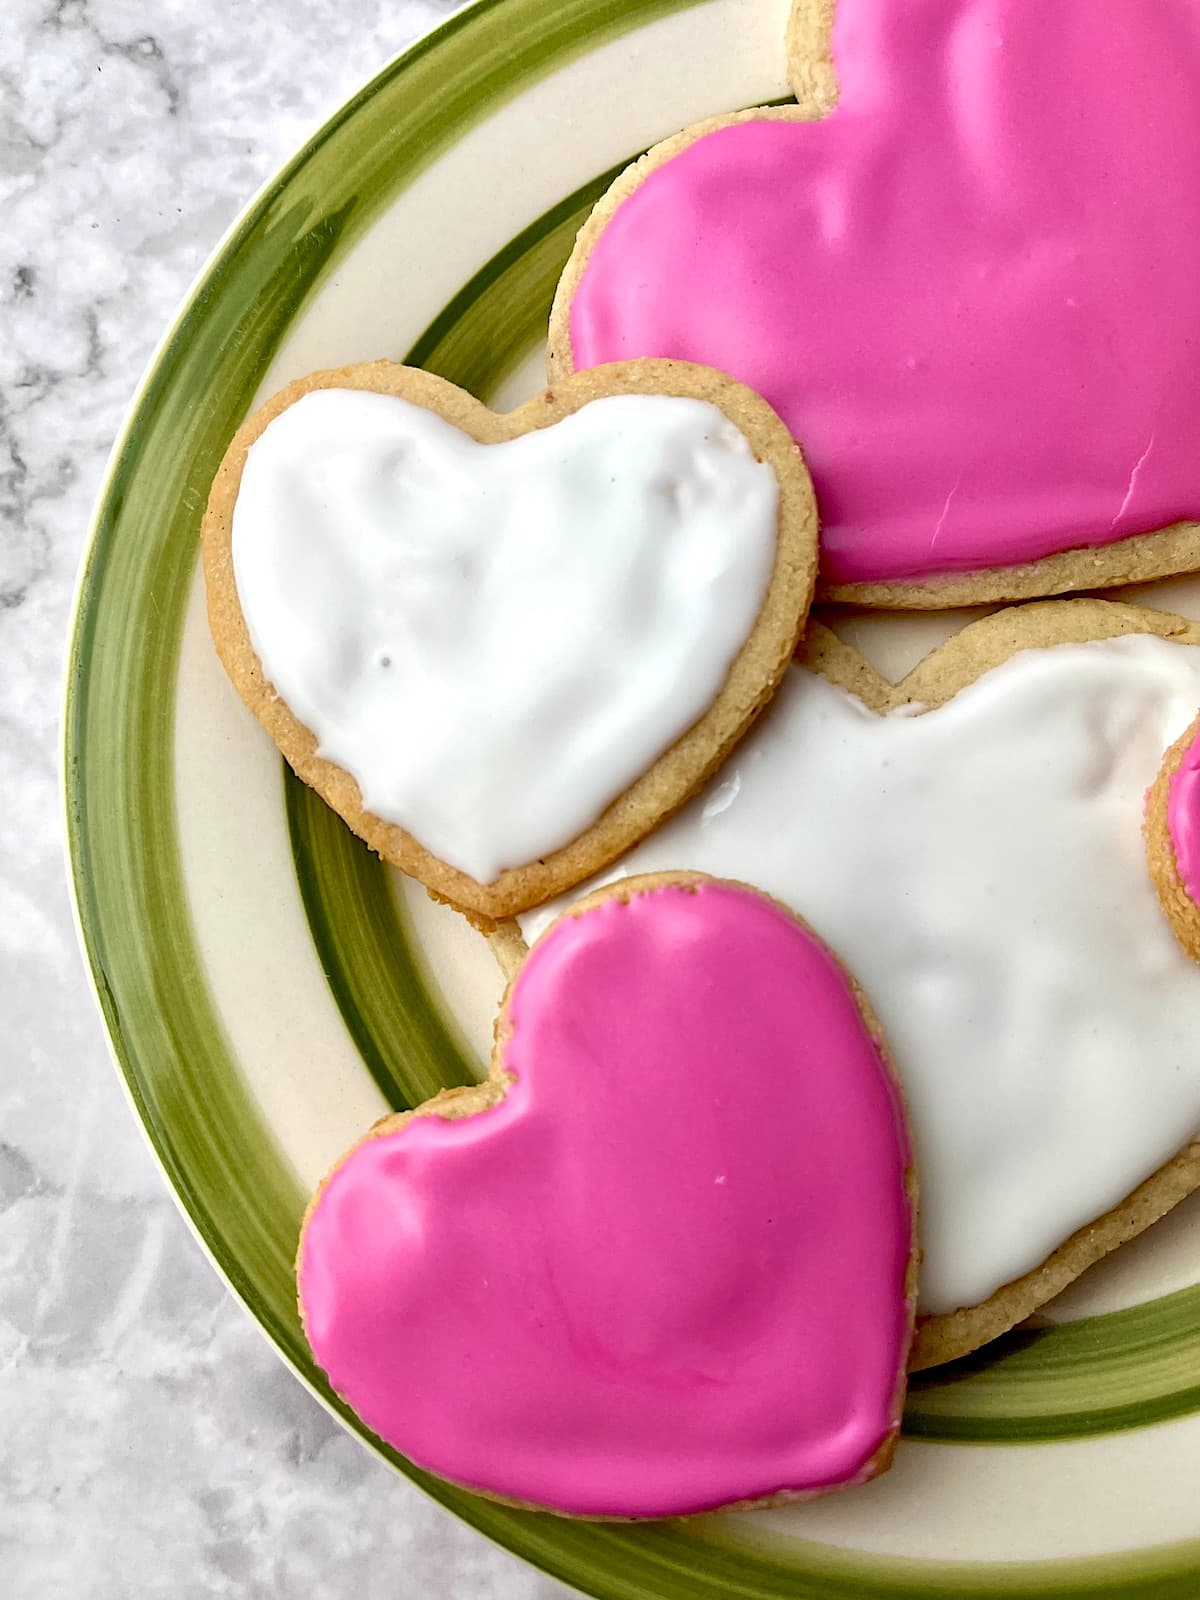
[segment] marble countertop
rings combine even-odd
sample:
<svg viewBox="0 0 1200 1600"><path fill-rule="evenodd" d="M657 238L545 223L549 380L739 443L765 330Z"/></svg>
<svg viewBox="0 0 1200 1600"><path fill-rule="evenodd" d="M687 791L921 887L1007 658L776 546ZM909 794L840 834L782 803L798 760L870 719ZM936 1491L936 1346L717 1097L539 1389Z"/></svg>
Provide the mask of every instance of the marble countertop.
<svg viewBox="0 0 1200 1600"><path fill-rule="evenodd" d="M167 1195L113 1073L76 946L64 880L58 796L59 678L73 584L95 490L123 411L161 329L217 239L256 187L351 90L453 5L440 0L5 0L0 5L0 610L0 991L5 1020L0 1105L0 1586L7 1600L100 1600L351 1597L355 1600L553 1600L568 1593L454 1520L348 1437L294 1380L212 1272Z"/></svg>

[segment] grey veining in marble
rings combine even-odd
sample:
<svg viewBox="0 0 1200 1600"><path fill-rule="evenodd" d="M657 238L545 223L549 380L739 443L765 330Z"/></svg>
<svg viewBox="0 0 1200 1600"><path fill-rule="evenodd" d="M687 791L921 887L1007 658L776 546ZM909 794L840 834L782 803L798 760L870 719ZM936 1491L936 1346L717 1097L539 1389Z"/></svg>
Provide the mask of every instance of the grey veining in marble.
<svg viewBox="0 0 1200 1600"><path fill-rule="evenodd" d="M62 871L57 780L59 681L71 592L94 493L124 407L161 328L216 240L253 189L348 92L450 6L443 0L0 0L0 832L0 1593L8 1600L126 1600L352 1596L356 1600L551 1600L565 1592L450 1518L345 1435L290 1376L211 1271L165 1193L111 1070L75 944Z"/></svg>

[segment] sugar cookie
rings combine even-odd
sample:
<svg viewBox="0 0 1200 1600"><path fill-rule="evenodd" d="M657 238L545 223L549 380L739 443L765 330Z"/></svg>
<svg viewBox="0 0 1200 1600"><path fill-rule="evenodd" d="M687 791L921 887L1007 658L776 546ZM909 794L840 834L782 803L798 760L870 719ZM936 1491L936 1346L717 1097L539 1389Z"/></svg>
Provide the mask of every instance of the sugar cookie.
<svg viewBox="0 0 1200 1600"><path fill-rule="evenodd" d="M788 42L797 104L716 116L667 139L617 179L583 228L559 286L550 331L551 376L634 355L703 360L744 380L770 400L804 445L821 506L823 596L880 606L952 606L1128 583L1200 568L1200 275L1184 242L1200 235L1200 9L1190 0L1065 0L836 0L794 0Z"/></svg>
<svg viewBox="0 0 1200 1600"><path fill-rule="evenodd" d="M215 481L203 526L210 627L232 682L296 771L382 856L478 917L509 915L594 873L672 812L716 768L760 710L786 669L805 618L816 570L816 514L808 475L788 432L760 398L719 374L673 362L631 362L569 379L511 414L498 415L442 379L383 361L314 375L289 386L248 420L231 445Z"/></svg>
<svg viewBox="0 0 1200 1600"><path fill-rule="evenodd" d="M1023 1319L1102 1255L1141 1230L1200 1183L1200 993L1200 970L1185 958L1162 917L1146 868L1141 831L1145 795L1168 748L1200 706L1200 625L1139 607L1074 599L1007 609L965 628L894 686L820 625L809 628L806 665L794 668L767 715L710 786L610 873L688 868L755 882L800 912L856 972L879 1016L909 1104L922 1187L922 1275L915 1363L923 1366L963 1354ZM521 919L530 938L557 909L551 905ZM510 966L521 952L506 928Z"/></svg>
<svg viewBox="0 0 1200 1600"><path fill-rule="evenodd" d="M915 1189L901 1099L871 1014L851 977L804 923L753 889L688 873L625 881L577 903L542 935L509 988L499 1018L491 1077L483 1086L447 1091L415 1112L387 1118L344 1157L316 1194L305 1221L297 1267L306 1335L334 1387L381 1437L422 1467L491 1496L572 1516L631 1518L688 1515L732 1505L780 1503L865 1481L889 1465L899 1426L915 1284L913 1229Z"/></svg>

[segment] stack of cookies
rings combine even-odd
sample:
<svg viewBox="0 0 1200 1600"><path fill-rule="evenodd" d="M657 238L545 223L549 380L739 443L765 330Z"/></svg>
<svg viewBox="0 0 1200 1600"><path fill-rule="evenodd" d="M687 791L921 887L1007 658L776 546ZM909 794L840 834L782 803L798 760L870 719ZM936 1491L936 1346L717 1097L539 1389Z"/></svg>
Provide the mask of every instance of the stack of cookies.
<svg viewBox="0 0 1200 1600"><path fill-rule="evenodd" d="M1200 625L1096 590L1200 570L1200 273L1174 241L1200 226L1200 131L1181 61L1200 66L1200 18L1191 0L1077 0L1034 9L1017 0L794 0L786 43L797 104L720 115L667 139L620 177L581 230L549 326L549 389L507 415L428 374L382 360L309 375L270 400L230 443L203 524L210 627L231 681L292 766L371 847L487 936L507 977L490 1076L367 1129L312 1197L297 1261L301 1313L316 1359L366 1424L421 1467L497 1499L572 1516L639 1519L790 1501L868 1481L893 1460L908 1371L959 1359L1015 1325L1200 1185ZM831 628L846 608L987 607L895 684Z"/></svg>

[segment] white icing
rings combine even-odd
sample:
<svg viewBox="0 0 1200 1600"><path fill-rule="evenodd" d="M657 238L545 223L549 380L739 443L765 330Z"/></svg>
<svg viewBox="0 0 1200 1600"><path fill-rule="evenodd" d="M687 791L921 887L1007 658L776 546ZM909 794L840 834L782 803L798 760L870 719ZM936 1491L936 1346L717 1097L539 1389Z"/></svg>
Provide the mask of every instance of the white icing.
<svg viewBox="0 0 1200 1600"><path fill-rule="evenodd" d="M248 454L233 516L233 559L241 608L264 673L328 758L357 778L366 809L405 828L430 851L481 882L548 854L578 836L711 706L761 609L775 557L779 489L771 467L757 462L745 437L717 408L690 398L615 395L592 402L558 424L502 444L480 445L439 417L397 397L324 389L298 400L269 425Z"/></svg>
<svg viewBox="0 0 1200 1600"><path fill-rule="evenodd" d="M667 869L697 869L758 884L803 914L856 974L881 1021L910 1103L920 1186L921 1310L933 1313L977 1303L1039 1263L1072 1232L1112 1207L1200 1131L1200 970L1185 958L1159 909L1147 868L1141 831L1144 797L1165 752L1200 706L1200 649L1140 636L1022 652L933 711L877 717L845 692L798 667L789 674L771 709L710 787L606 876ZM521 919L527 937L535 937L557 908L548 906Z"/></svg>

